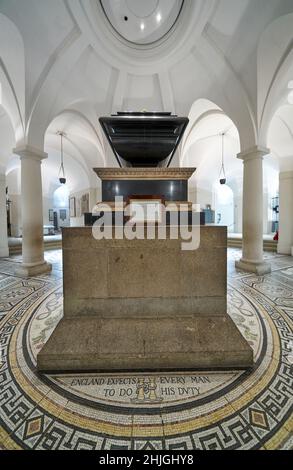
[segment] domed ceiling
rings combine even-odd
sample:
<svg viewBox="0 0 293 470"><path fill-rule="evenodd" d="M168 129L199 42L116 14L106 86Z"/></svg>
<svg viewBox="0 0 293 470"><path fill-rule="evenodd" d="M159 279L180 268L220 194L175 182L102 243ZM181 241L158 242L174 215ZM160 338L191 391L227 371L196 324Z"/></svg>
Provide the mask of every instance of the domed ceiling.
<svg viewBox="0 0 293 470"><path fill-rule="evenodd" d="M149 45L164 38L172 29L180 15L185 0L99 0L105 14L109 22L117 33L123 38L131 43L138 45Z"/></svg>

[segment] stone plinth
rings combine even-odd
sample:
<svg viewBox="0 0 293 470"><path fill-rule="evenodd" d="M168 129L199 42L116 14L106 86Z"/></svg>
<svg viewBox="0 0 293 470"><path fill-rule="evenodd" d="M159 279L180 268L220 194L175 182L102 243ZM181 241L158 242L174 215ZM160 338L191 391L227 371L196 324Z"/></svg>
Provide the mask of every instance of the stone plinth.
<svg viewBox="0 0 293 470"><path fill-rule="evenodd" d="M64 316L38 357L38 370L44 371L87 370L139 370L216 368L247 368L253 365L253 352L227 314L227 235L225 227L202 227L200 248L194 251L181 251L181 240L126 240L94 240L90 227L63 229L64 309Z"/></svg>

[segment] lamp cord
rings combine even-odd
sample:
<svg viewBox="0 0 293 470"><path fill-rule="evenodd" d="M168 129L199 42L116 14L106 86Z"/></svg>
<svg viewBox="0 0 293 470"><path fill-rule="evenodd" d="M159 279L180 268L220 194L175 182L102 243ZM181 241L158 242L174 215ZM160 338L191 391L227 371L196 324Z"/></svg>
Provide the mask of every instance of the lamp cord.
<svg viewBox="0 0 293 470"><path fill-rule="evenodd" d="M61 141L61 164L59 172L59 176L60 176L61 171L64 178L65 176L64 162L63 153L63 135L64 134L60 133Z"/></svg>
<svg viewBox="0 0 293 470"><path fill-rule="evenodd" d="M220 176L221 178L222 172L225 179L226 177L224 161L224 141L225 133L223 133L221 134L222 140L222 163L221 167Z"/></svg>

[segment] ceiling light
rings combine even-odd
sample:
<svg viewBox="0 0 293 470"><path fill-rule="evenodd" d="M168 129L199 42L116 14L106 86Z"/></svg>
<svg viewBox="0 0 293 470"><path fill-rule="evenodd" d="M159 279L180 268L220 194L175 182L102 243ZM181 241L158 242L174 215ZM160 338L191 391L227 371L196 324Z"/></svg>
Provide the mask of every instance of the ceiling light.
<svg viewBox="0 0 293 470"><path fill-rule="evenodd" d="M58 131L57 134L58 135L60 136L60 148L61 162L59 172L59 180L60 184L66 184L66 179L64 167L64 162L63 143L63 138L64 138L66 134L64 132Z"/></svg>
<svg viewBox="0 0 293 470"><path fill-rule="evenodd" d="M144 31L145 27L145 24L143 23L141 23L140 26L141 31Z"/></svg>
<svg viewBox="0 0 293 470"><path fill-rule="evenodd" d="M158 13L156 17L157 22L160 23L162 19L162 17L161 13Z"/></svg>
<svg viewBox="0 0 293 470"><path fill-rule="evenodd" d="M289 92L288 96L288 100L289 104L292 104L293 106L293 91Z"/></svg>
<svg viewBox="0 0 293 470"><path fill-rule="evenodd" d="M224 143L225 133L223 133L221 134L222 142L222 164L220 174L220 183L221 185L225 185L227 180L226 177L225 167L224 160Z"/></svg>

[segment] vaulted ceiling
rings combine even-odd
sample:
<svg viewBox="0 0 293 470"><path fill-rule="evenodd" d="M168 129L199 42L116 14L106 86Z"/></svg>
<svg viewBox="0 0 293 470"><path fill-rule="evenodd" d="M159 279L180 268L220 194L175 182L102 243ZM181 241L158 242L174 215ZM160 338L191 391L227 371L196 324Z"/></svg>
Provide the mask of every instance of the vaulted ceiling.
<svg viewBox="0 0 293 470"><path fill-rule="evenodd" d="M273 118L275 133L288 133L281 122L280 116L292 130L291 109L285 110L288 80L293 79L293 0L137 0L104 1L91 0L0 0L0 102L8 117L0 117L0 130L10 127L11 138L7 135L6 147L23 143L56 152L58 148L57 129L67 132L66 152L86 170L91 168L95 159L96 165L115 166L116 162L98 124L98 117L122 110L142 110L171 111L180 115L189 115L191 121L188 136L189 141L182 144L180 159L185 159L184 151L201 152L200 146L194 146L200 132L196 123L201 117L200 112L193 109L193 104L201 99L206 99L234 126L239 140L237 144L243 150L258 144L267 147L271 141L276 155L282 155L285 150L279 149L274 136L269 142L268 133ZM219 128L215 120L205 120L200 126L210 125ZM6 151L1 151L2 165L7 166ZM10 121L1 127L2 119Z"/></svg>

